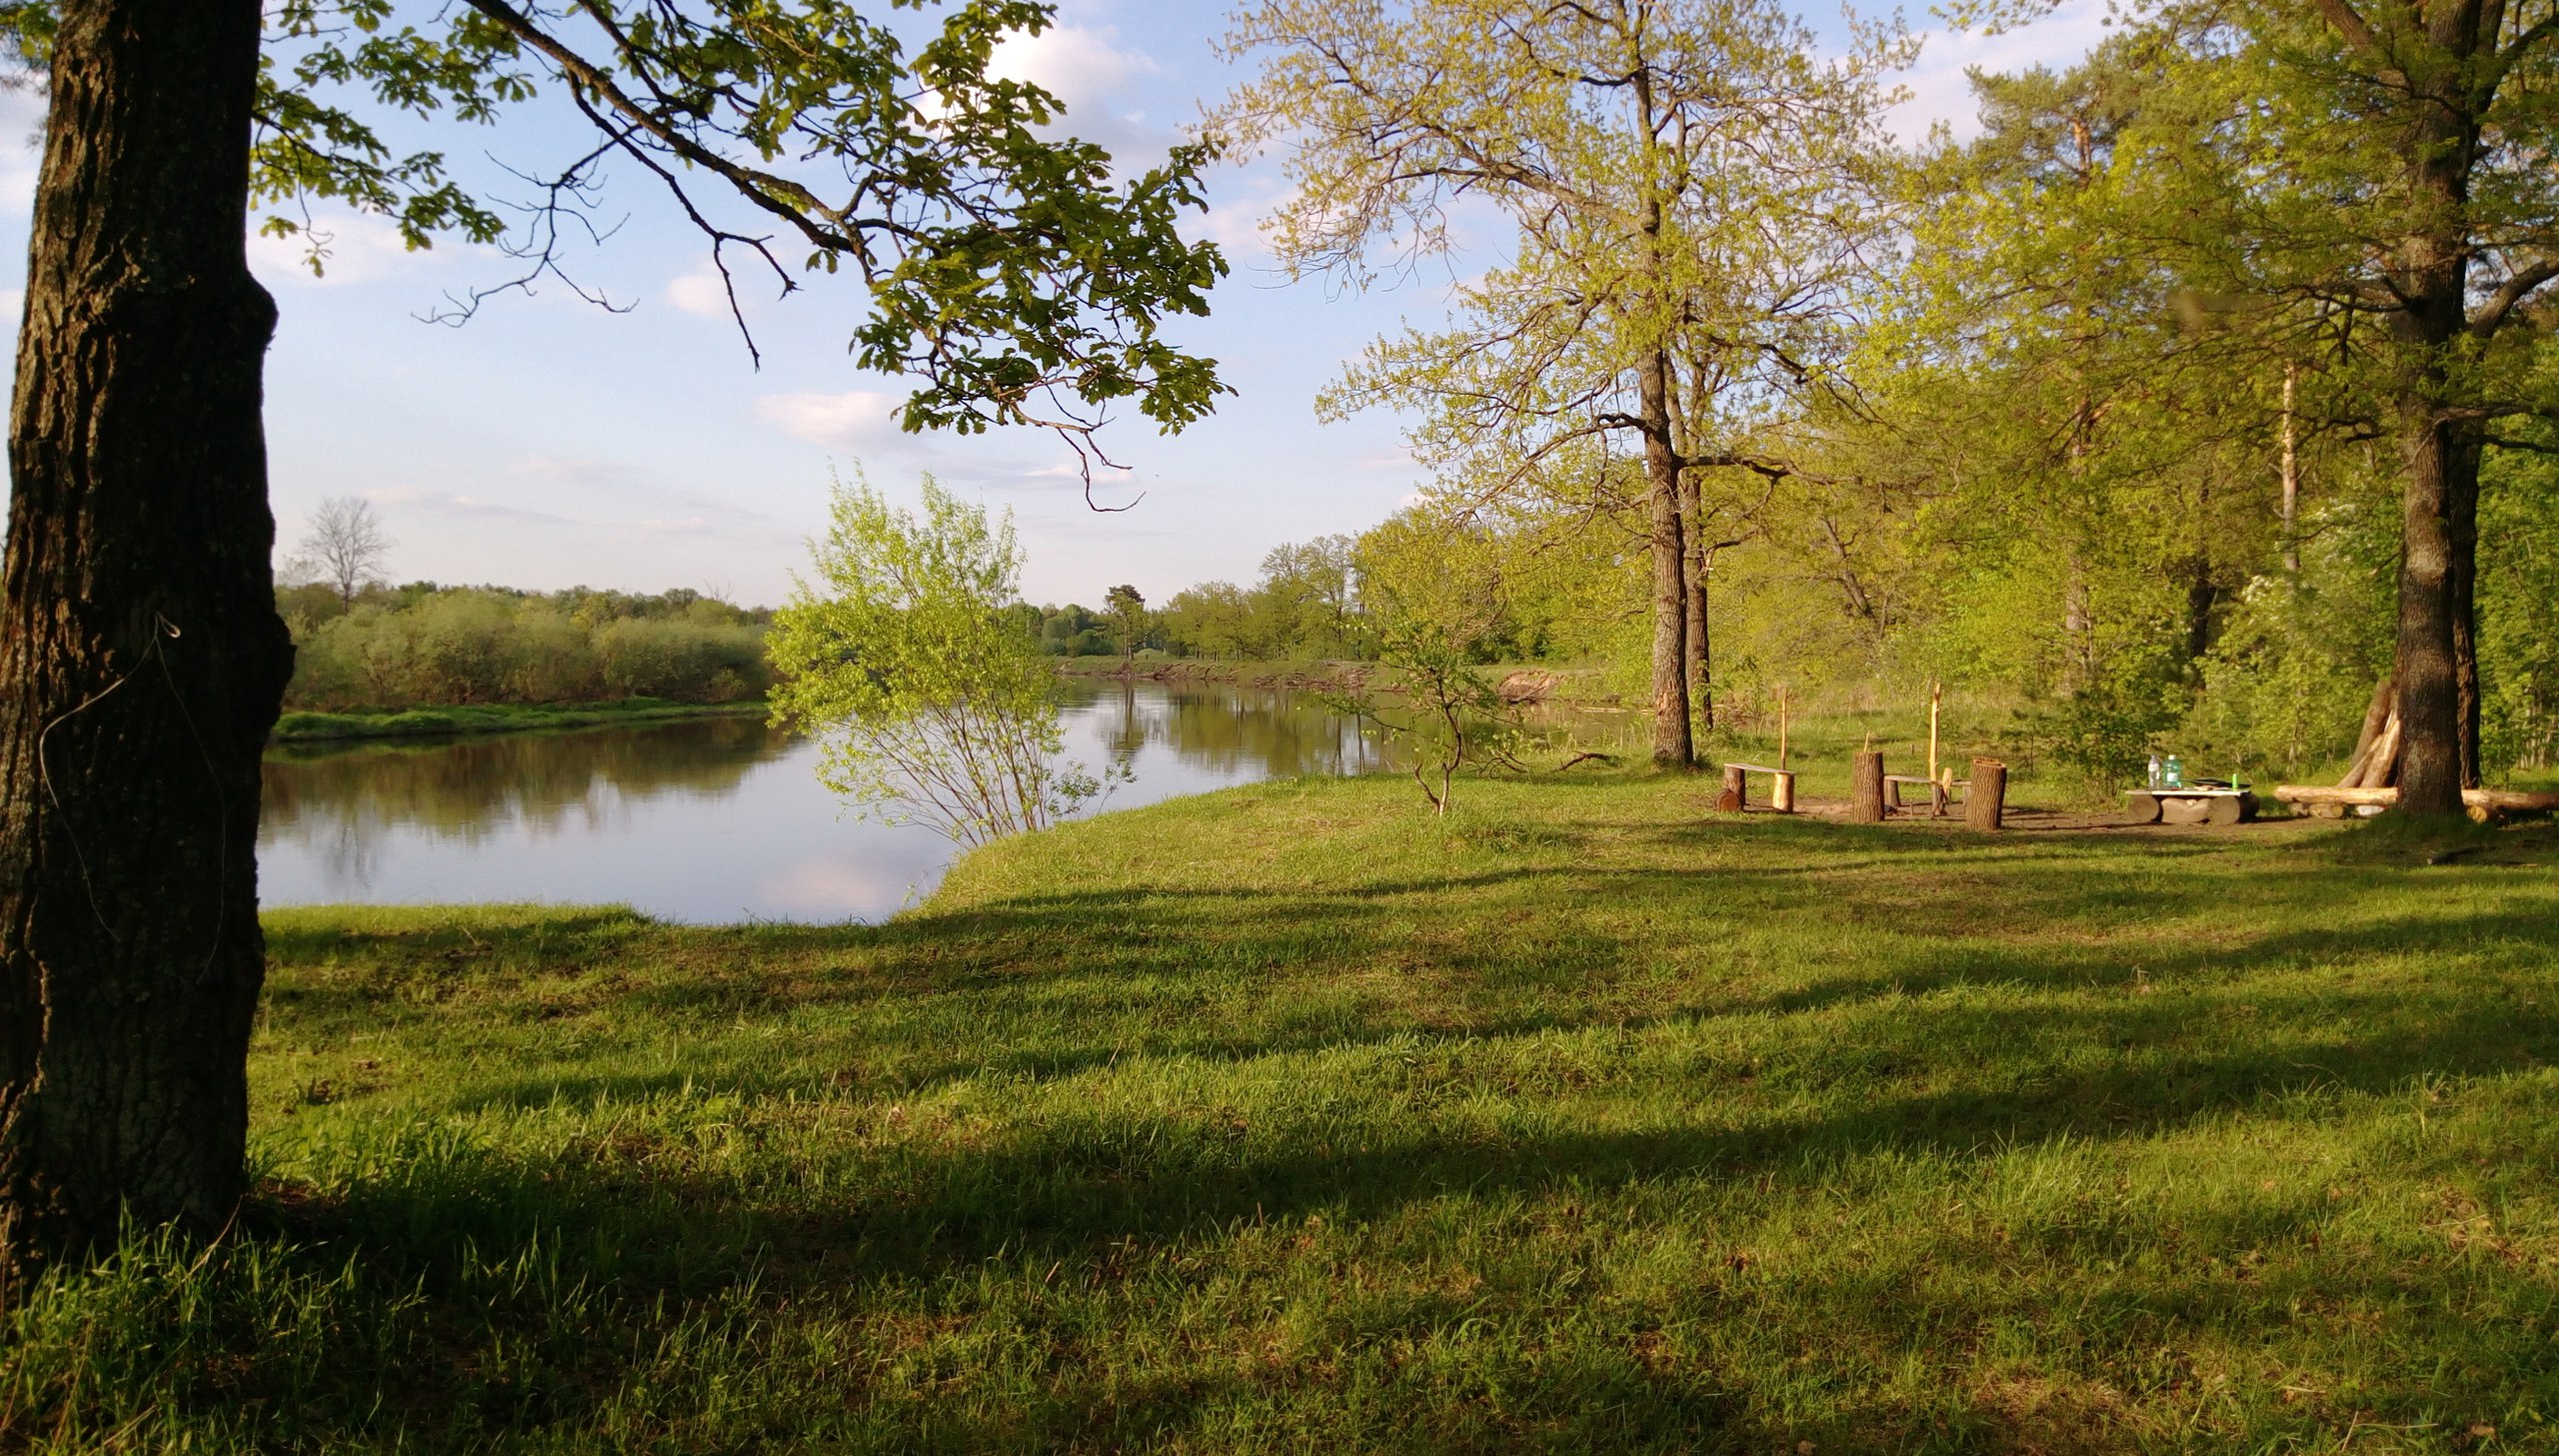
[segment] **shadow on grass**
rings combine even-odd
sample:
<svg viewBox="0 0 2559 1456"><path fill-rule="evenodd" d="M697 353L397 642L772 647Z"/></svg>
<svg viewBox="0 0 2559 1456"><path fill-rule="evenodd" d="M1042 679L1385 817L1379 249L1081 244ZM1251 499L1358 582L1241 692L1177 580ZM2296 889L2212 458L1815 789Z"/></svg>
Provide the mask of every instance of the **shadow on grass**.
<svg viewBox="0 0 2559 1456"><path fill-rule="evenodd" d="M595 1074L566 1067L480 1083L444 1103L459 1111L574 1110L719 1093L787 1119L814 1105L863 1110L971 1078L1047 1084L1088 1077L960 1136L846 1138L820 1167L723 1166L642 1117L535 1155L422 1126L386 1148L340 1200L274 1218L325 1261L359 1257L452 1302L466 1250L552 1248L577 1287L613 1290L624 1321L753 1287L757 1299L860 1309L915 1290L1115 1284L1182 1251L1291 1221L1380 1225L1442 1203L1480 1211L1648 1191L1735 1209L1809 1203L1864 1159L1934 1161L1950 1187L2015 1147L2111 1142L2559 1061L2559 1016L2506 994L2559 958L2559 919L2548 902L2440 904L2395 870L2337 867L2232 880L2219 843L2163 844L2130 883L2116 844L1914 837L1838 826L1783 824L1801 862L1624 870L1564 860L1308 890L1138 887L1042 893L865 928L666 932L687 973L617 988L617 1014L701 1033L693 1054L663 1073ZM1478 1433L1379 1425L1369 1444L1391 1449L1792 1441L1705 1369L1644 1365L1632 1324L1581 1350L1516 1408ZM1196 1374L1050 1392L1039 1413L951 1409L936 1428L944 1449L1199 1440L1254 1378ZM645 923L605 912L537 926L275 936L279 958L381 963L381 974L524 975L654 942ZM1604 1040L1592 1061L1625 1084L1562 1093L1580 1126L1537 1115L1543 1038ZM740 1008L840 1016L789 1054L725 1049L717 1038ZM1290 1016L1290 994L1381 966L1426 991L1418 1007L1384 993ZM1842 1342L1894 1346L1909 1310L1846 1300L1829 1312ZM2261 1297L2233 1283L2197 1286L2156 1318L2201 1322ZM1108 1079L1140 1063L1179 1067L1159 1104L1109 1103ZM1283 1095L1318 1073L1289 1059L1325 1059L1353 1105L1337 1116ZM1473 1304L1423 1293L1395 1317L1411 1330L1463 1325ZM1752 970L1754 946L1793 935L1823 951L1777 975ZM599 1417L601 1396L564 1380L551 1418L573 1426ZM1258 1074L1250 1121L1214 1104L1241 1069ZM1881 1407L1823 1439L1858 1448L1897 1418ZM2279 1210L2260 1237L2308 1230L2322 1210ZM1717 826L1663 830L1670 846L1714 849ZM2363 974L2411 958L2433 978ZM1452 936L1452 914L1499 928ZM1223 996L1258 1013L1210 1015Z"/></svg>

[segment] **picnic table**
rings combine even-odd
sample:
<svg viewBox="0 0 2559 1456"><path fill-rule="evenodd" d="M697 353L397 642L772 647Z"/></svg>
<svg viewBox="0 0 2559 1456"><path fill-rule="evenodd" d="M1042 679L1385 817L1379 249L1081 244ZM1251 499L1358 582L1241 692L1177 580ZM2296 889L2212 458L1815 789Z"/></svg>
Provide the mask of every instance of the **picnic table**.
<svg viewBox="0 0 2559 1456"><path fill-rule="evenodd" d="M2134 823L2208 823L2226 825L2255 819L2257 802L2254 792L2219 781L2200 781L2196 784L2172 786L2156 785L2126 790L2127 810Z"/></svg>

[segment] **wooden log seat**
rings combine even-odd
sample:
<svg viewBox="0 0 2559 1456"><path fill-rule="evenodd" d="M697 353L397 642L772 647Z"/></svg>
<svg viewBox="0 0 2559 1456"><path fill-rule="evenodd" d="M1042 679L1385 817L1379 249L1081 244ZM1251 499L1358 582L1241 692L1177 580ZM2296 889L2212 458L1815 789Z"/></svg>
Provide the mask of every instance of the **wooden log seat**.
<svg viewBox="0 0 2559 1456"><path fill-rule="evenodd" d="M1746 762L1726 762L1723 766L1723 788L1716 807L1728 811L1739 811L1747 807L1747 773L1767 774L1771 780L1768 798L1769 807L1775 812L1792 813L1795 808L1796 771L1784 768Z"/></svg>

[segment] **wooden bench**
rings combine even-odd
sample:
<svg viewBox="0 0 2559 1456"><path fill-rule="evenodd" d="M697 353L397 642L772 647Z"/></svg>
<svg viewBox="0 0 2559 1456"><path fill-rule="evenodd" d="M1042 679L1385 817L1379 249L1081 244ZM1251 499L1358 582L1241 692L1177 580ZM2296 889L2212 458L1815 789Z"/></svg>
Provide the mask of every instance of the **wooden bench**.
<svg viewBox="0 0 2559 1456"><path fill-rule="evenodd" d="M1887 809L1897 810L1910 806L1904 800L1902 790L1908 785L1924 785L1928 790L1928 803L1933 816L1943 816L1954 798L1950 790L1969 789L1966 780L1933 779L1926 776L1886 773L1884 777Z"/></svg>
<svg viewBox="0 0 2559 1456"><path fill-rule="evenodd" d="M2316 816L2337 817L2357 807L2384 808L2396 805L2400 792L2395 786L2361 787L2286 784L2277 786L2273 792L2279 800L2304 806ZM2462 798L2470 818L2483 822L2505 814L2559 812L2559 792L2531 792L2511 790L2463 789Z"/></svg>
<svg viewBox="0 0 2559 1456"><path fill-rule="evenodd" d="M1727 762L1722 765L1723 787L1717 803L1718 810L1740 811L1747 807L1746 775L1754 772L1768 775L1771 780L1768 806L1776 812L1789 813L1794 812L1796 772L1786 768L1742 762Z"/></svg>

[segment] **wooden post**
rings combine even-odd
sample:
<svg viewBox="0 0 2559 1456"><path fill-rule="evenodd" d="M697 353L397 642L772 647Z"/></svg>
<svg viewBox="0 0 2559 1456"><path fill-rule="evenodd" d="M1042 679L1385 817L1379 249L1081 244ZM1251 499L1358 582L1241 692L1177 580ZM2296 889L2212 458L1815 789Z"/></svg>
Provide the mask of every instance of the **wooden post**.
<svg viewBox="0 0 2559 1456"><path fill-rule="evenodd" d="M1722 787L1716 806L1719 811L1734 812L1742 811L1746 805L1746 777L1743 769L1737 765L1727 764L1722 769Z"/></svg>
<svg viewBox="0 0 2559 1456"><path fill-rule="evenodd" d="M1779 732L1778 751L1776 765L1778 769L1785 770L1788 766L1788 750L1789 705L1786 690L1781 687L1778 694Z"/></svg>
<svg viewBox="0 0 2559 1456"><path fill-rule="evenodd" d="M1858 752L1854 757L1852 768L1852 798L1849 816L1852 821L1867 823L1881 822L1886 814L1883 754L1869 749Z"/></svg>
<svg viewBox="0 0 2559 1456"><path fill-rule="evenodd" d="M1972 761L1965 804L1967 825L1974 830L1993 831L2002 828L2006 766L2002 761L1976 757Z"/></svg>
<svg viewBox="0 0 2559 1456"><path fill-rule="evenodd" d="M1939 724L1941 693L1941 683L1932 678L1929 710L1928 776L1932 784L1942 782L1939 771Z"/></svg>

